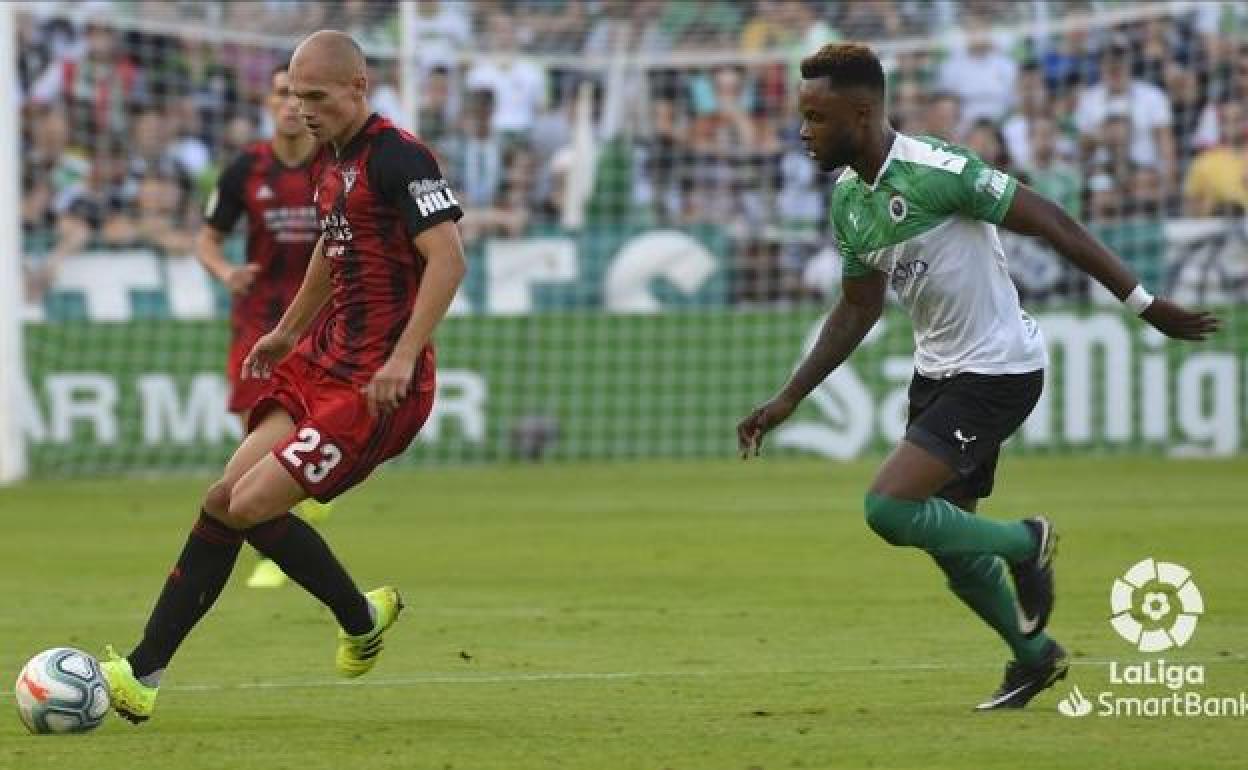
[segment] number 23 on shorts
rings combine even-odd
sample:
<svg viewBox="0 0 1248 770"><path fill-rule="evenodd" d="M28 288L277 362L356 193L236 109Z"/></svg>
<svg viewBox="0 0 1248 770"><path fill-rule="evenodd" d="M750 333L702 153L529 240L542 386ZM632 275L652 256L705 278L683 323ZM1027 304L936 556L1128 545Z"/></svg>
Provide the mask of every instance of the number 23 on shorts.
<svg viewBox="0 0 1248 770"><path fill-rule="evenodd" d="M297 432L296 439L290 442L279 454L295 475L301 474L311 485L319 485L341 461L343 457L341 449L337 445L323 440L322 434L315 428L306 425Z"/></svg>

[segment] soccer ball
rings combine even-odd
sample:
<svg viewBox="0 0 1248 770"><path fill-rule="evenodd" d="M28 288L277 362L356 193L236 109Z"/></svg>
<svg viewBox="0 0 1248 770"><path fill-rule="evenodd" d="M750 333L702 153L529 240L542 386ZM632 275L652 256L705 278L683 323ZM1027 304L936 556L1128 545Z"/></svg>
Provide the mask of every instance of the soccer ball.
<svg viewBox="0 0 1248 770"><path fill-rule="evenodd" d="M38 734L80 733L92 730L101 724L110 706L107 685L97 661L84 651L68 647L59 647L43 651L31 659L23 668L17 679L15 687L19 716L30 732Z"/></svg>

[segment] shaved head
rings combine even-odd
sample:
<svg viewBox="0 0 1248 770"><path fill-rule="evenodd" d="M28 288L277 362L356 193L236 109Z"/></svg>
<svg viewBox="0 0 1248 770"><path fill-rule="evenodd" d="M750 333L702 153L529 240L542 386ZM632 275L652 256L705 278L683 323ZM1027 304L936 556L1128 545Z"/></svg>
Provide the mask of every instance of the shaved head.
<svg viewBox="0 0 1248 770"><path fill-rule="evenodd" d="M289 67L290 89L298 100L300 113L311 132L321 140L327 140L340 149L362 126L370 114L368 102L368 81L365 57L359 45L348 34L333 30L321 30L307 37L295 50Z"/></svg>
<svg viewBox="0 0 1248 770"><path fill-rule="evenodd" d="M320 30L307 37L296 49L291 62L291 70L300 65L308 66L320 71L339 82L348 82L356 75L366 76L366 62L362 49L348 34L335 30Z"/></svg>

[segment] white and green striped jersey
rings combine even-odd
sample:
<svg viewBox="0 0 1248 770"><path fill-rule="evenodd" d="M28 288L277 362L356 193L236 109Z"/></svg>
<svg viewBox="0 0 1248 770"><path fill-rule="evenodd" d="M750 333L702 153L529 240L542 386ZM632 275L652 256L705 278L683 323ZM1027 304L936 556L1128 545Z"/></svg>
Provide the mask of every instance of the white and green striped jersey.
<svg viewBox="0 0 1248 770"><path fill-rule="evenodd" d="M836 181L830 207L846 277L862 277L873 269L888 273L891 287L912 320L916 347L915 366L920 374L934 379L962 373L1011 374L1035 371L1047 365L1044 341L1035 322L1021 309L996 228L1003 219L1017 188L1017 180L985 164L972 151L928 137L918 138L897 134L874 185L865 183L850 167Z"/></svg>

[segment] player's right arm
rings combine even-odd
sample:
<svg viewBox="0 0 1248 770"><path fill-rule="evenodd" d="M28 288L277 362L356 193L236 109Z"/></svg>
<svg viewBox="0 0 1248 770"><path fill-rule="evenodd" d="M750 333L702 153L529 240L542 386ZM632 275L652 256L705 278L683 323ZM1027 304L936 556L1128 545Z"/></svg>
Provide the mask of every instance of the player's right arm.
<svg viewBox="0 0 1248 770"><path fill-rule="evenodd" d="M235 265L226 258L223 249L224 241L246 209L244 201L244 186L252 158L251 153L243 153L225 169L206 205L204 214L205 220L197 236L195 250L197 259L209 273L226 286L233 295L245 294L251 287L259 268L253 264Z"/></svg>
<svg viewBox="0 0 1248 770"><path fill-rule="evenodd" d="M790 416L798 404L854 351L881 315L887 286L888 274L870 268L860 275L846 275L842 281L843 293L841 299L825 321L815 345L780 391L739 423L737 430L739 448L743 458L758 454L763 436Z"/></svg>
<svg viewBox="0 0 1248 770"><path fill-rule="evenodd" d="M244 379L253 378L264 379L270 376L274 367L289 354L330 297L332 287L329 263L324 257L324 234L315 246L301 285L276 327L257 341L242 365L242 375Z"/></svg>

